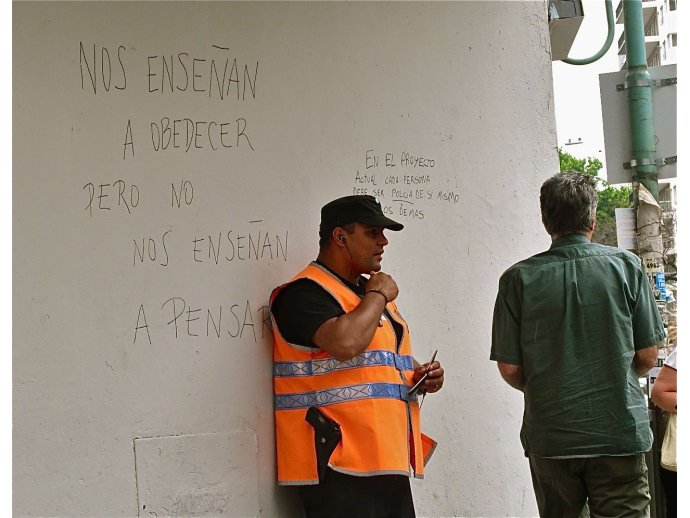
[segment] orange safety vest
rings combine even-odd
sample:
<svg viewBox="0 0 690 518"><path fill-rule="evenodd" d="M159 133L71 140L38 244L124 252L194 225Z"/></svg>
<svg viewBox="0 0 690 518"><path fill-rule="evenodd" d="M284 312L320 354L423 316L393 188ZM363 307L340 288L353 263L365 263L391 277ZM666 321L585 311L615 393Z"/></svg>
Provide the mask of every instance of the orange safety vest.
<svg viewBox="0 0 690 518"><path fill-rule="evenodd" d="M408 388L413 385L414 366L407 324L399 313L395 302L388 302L387 311L404 329L401 344L396 351L396 335L392 325L384 315L367 349L350 360L340 362L324 350L290 344L282 337L274 319L273 324L274 346L274 367L273 371L278 483L282 485L306 485L319 483L313 428L304 418L309 407L316 406L326 416L339 424L343 438L330 456L329 467L342 473L358 476L398 474L423 478L424 467L437 443L420 433L420 417L417 396L407 396ZM290 283L302 277L316 282L332 295L346 312L352 312L361 302L361 298L333 274L316 263L312 263L286 284L275 289L271 296L271 307L279 292Z"/></svg>

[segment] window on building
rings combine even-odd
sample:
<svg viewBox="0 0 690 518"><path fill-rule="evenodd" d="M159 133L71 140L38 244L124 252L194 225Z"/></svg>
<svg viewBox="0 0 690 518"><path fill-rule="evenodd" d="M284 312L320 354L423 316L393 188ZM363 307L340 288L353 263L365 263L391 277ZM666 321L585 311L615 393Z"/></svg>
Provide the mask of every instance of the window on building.
<svg viewBox="0 0 690 518"><path fill-rule="evenodd" d="M675 47L677 46L677 33L672 33L670 36L670 41L671 39L670 46Z"/></svg>
<svg viewBox="0 0 690 518"><path fill-rule="evenodd" d="M676 0L670 0L669 3L669 10L671 11L675 11L676 9Z"/></svg>
<svg viewBox="0 0 690 518"><path fill-rule="evenodd" d="M662 59L664 59L665 60L667 56L666 51L666 43L665 39L662 43Z"/></svg>

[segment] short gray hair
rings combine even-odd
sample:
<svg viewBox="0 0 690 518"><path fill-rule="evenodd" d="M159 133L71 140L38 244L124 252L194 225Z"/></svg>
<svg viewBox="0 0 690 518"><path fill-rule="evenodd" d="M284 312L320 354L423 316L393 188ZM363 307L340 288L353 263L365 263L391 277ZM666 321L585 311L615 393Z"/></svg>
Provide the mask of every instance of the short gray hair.
<svg viewBox="0 0 690 518"><path fill-rule="evenodd" d="M587 174L571 171L554 175L543 183L540 192L540 200L542 221L549 235L563 235L571 233L585 233L589 231L596 212L597 205L596 178Z"/></svg>

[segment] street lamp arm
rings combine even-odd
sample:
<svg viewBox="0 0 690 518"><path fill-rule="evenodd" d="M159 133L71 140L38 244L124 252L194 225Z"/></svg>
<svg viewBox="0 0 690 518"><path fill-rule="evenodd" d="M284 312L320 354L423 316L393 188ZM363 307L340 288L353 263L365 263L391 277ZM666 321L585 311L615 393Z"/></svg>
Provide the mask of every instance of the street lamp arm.
<svg viewBox="0 0 690 518"><path fill-rule="evenodd" d="M614 39L615 27L612 4L612 0L605 0L606 11L608 27L608 32L606 40L602 48L594 55L586 59L578 59L568 58L561 60L565 63L575 65L585 65L593 63L605 55L609 49Z"/></svg>

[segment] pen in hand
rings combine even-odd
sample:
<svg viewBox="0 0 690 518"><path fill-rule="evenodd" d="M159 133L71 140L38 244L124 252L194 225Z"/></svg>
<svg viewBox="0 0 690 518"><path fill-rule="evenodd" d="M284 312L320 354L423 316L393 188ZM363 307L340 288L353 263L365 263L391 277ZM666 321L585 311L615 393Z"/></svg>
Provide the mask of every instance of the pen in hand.
<svg viewBox="0 0 690 518"><path fill-rule="evenodd" d="M425 378L427 377L431 367L431 365L434 361L437 353L437 350L435 350L429 363L428 363L426 371L424 376ZM422 399L420 403L420 411L421 409L427 393L426 389L422 395Z"/></svg>
<svg viewBox="0 0 690 518"><path fill-rule="evenodd" d="M436 357L438 351L436 349L433 353L431 358L427 365L426 369L424 373L420 378L414 385L414 386L409 389L408 394L413 395L417 393L421 389L424 382L428 377L431 367ZM422 401L420 404L420 410L426 394L426 390L422 397Z"/></svg>

